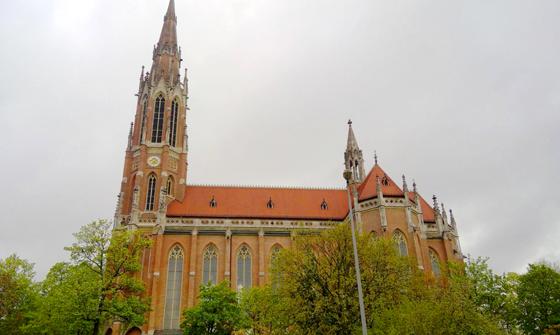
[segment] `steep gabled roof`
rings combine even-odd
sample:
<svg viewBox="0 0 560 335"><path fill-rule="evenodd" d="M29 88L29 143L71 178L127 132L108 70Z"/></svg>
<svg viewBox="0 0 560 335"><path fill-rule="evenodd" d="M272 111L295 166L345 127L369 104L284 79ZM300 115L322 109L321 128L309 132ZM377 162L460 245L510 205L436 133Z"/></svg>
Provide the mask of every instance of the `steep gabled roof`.
<svg viewBox="0 0 560 335"><path fill-rule="evenodd" d="M386 177L387 184L381 183L381 188L384 196L404 196L404 194L400 187L392 180L378 164L376 163L365 179L359 186L358 189L359 200L361 201L373 198L377 196L377 189L376 185L378 176L381 180Z"/></svg>
<svg viewBox="0 0 560 335"><path fill-rule="evenodd" d="M320 220L330 220L339 221L345 219L348 213L347 191L343 189L307 189L260 187L208 186L197 186L187 185L183 202L174 201L168 205L167 216L172 217L230 218L261 219ZM327 209L320 208L324 200L327 205ZM210 205L213 198L215 202L215 207ZM272 208L266 205L271 201Z"/></svg>

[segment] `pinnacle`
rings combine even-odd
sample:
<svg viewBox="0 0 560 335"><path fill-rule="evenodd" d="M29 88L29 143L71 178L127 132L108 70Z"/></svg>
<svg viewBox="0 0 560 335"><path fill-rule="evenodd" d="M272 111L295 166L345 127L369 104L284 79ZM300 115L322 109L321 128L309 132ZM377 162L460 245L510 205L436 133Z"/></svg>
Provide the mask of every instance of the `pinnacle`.
<svg viewBox="0 0 560 335"><path fill-rule="evenodd" d="M352 121L349 121L348 123L349 127L348 136L347 147L347 151L350 151L355 149L359 150L359 149L356 138L353 131L352 125Z"/></svg>
<svg viewBox="0 0 560 335"><path fill-rule="evenodd" d="M166 14L166 19L169 18L175 18L175 2L174 0L170 0Z"/></svg>

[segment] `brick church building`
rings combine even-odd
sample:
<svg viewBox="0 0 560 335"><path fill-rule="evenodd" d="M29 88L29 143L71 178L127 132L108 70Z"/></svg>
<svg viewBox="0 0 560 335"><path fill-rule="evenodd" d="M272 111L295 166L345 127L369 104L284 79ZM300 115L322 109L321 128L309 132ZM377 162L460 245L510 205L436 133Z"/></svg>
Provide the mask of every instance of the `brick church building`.
<svg viewBox="0 0 560 335"><path fill-rule="evenodd" d="M140 275L146 286L146 293L151 299L151 310L143 327L130 330L126 334L175 334L179 328L182 311L196 304L199 287L204 283L228 280L233 290L263 285L269 281L271 261L282 248L289 248L294 231L302 229L321 231L348 221L351 202L358 228L362 233L394 238L400 254L415 257L419 268L439 275L439 263L462 258L455 221L452 213L447 214L434 196L431 205L419 194L415 182L410 189L405 179L395 181L379 166L377 159L368 173L350 121L348 125L347 147L344 156L345 167L351 177L344 189L310 188L221 186L201 186L188 184L188 148L187 141L188 83L186 70L181 74L182 56L177 41L177 22L174 0L170 0L159 40L153 52L153 62L149 72L141 71L136 114L130 130L115 221L117 227L145 231L153 240L153 246L142 255L143 268ZM114 328L107 333L121 333Z"/></svg>

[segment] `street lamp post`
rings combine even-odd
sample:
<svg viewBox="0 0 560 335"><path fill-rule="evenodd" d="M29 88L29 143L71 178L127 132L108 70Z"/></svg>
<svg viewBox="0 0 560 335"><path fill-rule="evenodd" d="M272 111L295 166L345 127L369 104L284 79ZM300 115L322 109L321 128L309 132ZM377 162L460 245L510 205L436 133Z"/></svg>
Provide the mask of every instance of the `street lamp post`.
<svg viewBox="0 0 560 335"><path fill-rule="evenodd" d="M350 183L352 176L352 172L349 170L345 170L343 176L347 183L347 189L349 209L350 222L351 228L353 249L355 268L359 303L361 320L362 330L362 335L367 335L367 327L365 315L365 311L361 281L361 274L359 264L359 259L358 255L354 219L354 211L352 205L352 200L350 190L351 186Z"/></svg>

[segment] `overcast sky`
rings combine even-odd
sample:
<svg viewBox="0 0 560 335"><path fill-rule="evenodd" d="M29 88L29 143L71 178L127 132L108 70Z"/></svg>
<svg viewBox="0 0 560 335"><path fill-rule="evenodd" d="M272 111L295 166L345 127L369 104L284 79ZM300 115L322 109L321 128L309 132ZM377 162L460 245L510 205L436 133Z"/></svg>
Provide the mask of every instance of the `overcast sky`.
<svg viewBox="0 0 560 335"><path fill-rule="evenodd" d="M404 173L416 182L425 199L435 193L456 215L464 253L489 257L495 271L523 271L529 262L560 259L560 153L560 2L531 0L438 1L318 0L176 0L179 39L190 81L189 145L189 183L313 186L343 187L342 171L348 119L352 117L357 138L370 169L376 149L382 166L395 181ZM35 263L39 278L57 261L68 259L63 247L72 244L72 233L96 218L112 218L119 189L129 125L134 114L141 65L150 66L152 50L160 31L168 0L0 0L0 125L0 173L0 259L14 252Z"/></svg>

